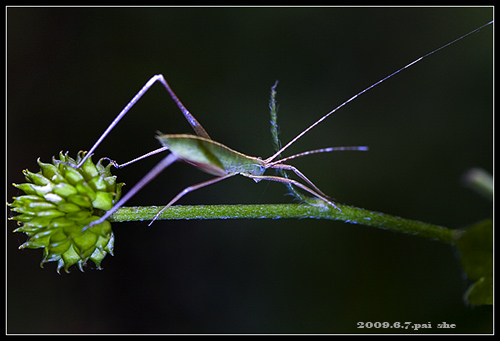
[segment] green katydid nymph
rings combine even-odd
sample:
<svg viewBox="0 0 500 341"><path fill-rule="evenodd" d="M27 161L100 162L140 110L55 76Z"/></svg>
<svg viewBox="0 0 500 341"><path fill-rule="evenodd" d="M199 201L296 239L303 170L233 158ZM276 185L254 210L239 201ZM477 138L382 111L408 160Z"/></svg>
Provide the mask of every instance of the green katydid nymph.
<svg viewBox="0 0 500 341"><path fill-rule="evenodd" d="M109 160L115 167L120 168L154 154L169 150L170 154L163 159L154 167L137 183L108 211L98 220L93 222L83 229L89 228L106 220L147 184L165 169L175 162L179 161L192 165L205 172L215 176L213 179L187 187L178 194L162 209L158 212L150 224L159 217L162 212L188 193L237 175L245 176L257 182L264 180L279 182L294 186L309 193L325 202L327 206L340 210L329 196L324 193L296 168L284 163L290 160L310 154L349 150L360 151L365 151L369 148L364 146L350 147L332 147L313 150L283 158L277 159L285 150L313 128L338 110L359 96L402 71L440 50L493 23L492 21L426 54L378 81L350 98L320 118L285 145L274 154L266 159L245 155L211 139L208 134L202 126L180 101L165 79L161 74L153 76L130 101L108 127L79 164L73 167L80 168L109 133L125 115L150 88L155 82L160 82L181 111L197 135L181 134L159 134L157 138L163 147L146 154L124 164L119 165L115 161ZM307 184L286 177L265 175L265 170L270 169L275 169L293 172Z"/></svg>
<svg viewBox="0 0 500 341"><path fill-rule="evenodd" d="M115 167L120 168L152 155L169 150L171 153L161 161L148 173L109 211L98 220L87 227L100 223L106 219L162 171L176 161L180 161L192 165L201 170L216 177L212 179L186 188L171 200L154 218L150 224L167 208L171 206L187 193L218 182L236 175L241 175L252 179L256 182L263 180L273 181L290 184L310 193L336 209L340 210L335 204L332 199L325 194L296 168L283 162L309 154L348 150L365 151L369 147L332 147L308 151L277 160L275 160L285 148L267 159L245 155L211 139L203 127L185 107L171 89L163 75L156 75L151 78L122 111L98 140L87 155L91 155L97 146L125 114L154 83L158 81L163 85L183 114L197 135L181 134L159 134L157 138L163 147L120 165L113 160L109 160ZM296 180L278 176L263 175L268 168L292 171L299 177L309 185L307 186ZM80 163L76 168L81 167Z"/></svg>

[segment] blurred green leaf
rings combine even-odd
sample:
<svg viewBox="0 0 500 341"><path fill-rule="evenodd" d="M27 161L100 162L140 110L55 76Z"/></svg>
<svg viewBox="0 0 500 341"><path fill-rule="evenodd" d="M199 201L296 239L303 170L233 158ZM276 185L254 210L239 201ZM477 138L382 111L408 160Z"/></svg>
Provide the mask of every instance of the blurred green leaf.
<svg viewBox="0 0 500 341"><path fill-rule="evenodd" d="M485 220L471 226L462 233L457 240L456 244L461 254L461 262L469 278L475 281L469 288L465 294L465 298L470 304L477 305L489 305L493 304L493 227L492 220Z"/></svg>
<svg viewBox="0 0 500 341"><path fill-rule="evenodd" d="M469 304L476 305L493 305L493 279L492 275L487 277L482 277L470 286L466 293L464 297Z"/></svg>

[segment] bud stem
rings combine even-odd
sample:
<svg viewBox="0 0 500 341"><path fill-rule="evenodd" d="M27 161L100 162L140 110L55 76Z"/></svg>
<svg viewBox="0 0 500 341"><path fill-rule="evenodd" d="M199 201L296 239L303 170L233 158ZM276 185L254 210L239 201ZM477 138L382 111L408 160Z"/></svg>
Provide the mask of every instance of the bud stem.
<svg viewBox="0 0 500 341"><path fill-rule="evenodd" d="M224 205L172 206L165 210L157 219L162 220L215 219L264 219L303 218L326 219L343 221L347 223L357 224L384 229L402 233L410 234L447 243L454 243L455 231L447 228L414 220L410 220L386 214L343 205L338 205L341 211L320 206L297 204L268 204L266 205ZM141 207L122 207L109 218L113 222L132 221L144 221L151 220L162 207L156 206L145 206Z"/></svg>

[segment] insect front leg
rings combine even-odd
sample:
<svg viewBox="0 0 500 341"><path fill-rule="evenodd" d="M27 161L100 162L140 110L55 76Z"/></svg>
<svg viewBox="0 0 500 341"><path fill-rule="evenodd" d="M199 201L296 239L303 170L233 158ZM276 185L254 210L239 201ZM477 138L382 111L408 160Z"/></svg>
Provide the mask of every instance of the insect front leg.
<svg viewBox="0 0 500 341"><path fill-rule="evenodd" d="M255 175L247 173L241 173L243 176L251 178L258 182L262 180L273 181L282 183L286 184L290 184L295 186L312 194L316 197L324 201L328 204L341 211L341 209L335 205L331 198L323 194L321 194L313 190L301 183L295 180L277 176Z"/></svg>
<svg viewBox="0 0 500 341"><path fill-rule="evenodd" d="M284 164L275 164L269 168L279 169L293 171L295 174L305 181L312 187L314 188L314 190L326 198L329 198L329 196L325 194L301 172L295 167L290 165Z"/></svg>

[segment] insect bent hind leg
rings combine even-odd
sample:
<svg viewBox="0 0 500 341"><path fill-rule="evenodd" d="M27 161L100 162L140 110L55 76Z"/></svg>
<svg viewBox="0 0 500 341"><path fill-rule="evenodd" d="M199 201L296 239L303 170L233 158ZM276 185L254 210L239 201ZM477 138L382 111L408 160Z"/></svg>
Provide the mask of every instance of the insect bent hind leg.
<svg viewBox="0 0 500 341"><path fill-rule="evenodd" d="M198 136L200 136L211 139L210 137L203 127L185 107L170 87L163 75L159 74L149 79L146 83L125 107L121 111L94 144L77 166L69 165L74 168L80 168L93 153L104 139L125 115L151 87L154 83L159 82L163 85L172 99L181 111L186 119Z"/></svg>

